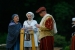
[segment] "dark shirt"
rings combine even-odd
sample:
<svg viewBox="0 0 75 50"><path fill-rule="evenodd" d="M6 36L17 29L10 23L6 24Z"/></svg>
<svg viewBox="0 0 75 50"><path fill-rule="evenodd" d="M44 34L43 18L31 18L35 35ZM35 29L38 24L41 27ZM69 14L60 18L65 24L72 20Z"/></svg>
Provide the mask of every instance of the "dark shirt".
<svg viewBox="0 0 75 50"><path fill-rule="evenodd" d="M75 25L72 25L72 33L74 33L75 31Z"/></svg>

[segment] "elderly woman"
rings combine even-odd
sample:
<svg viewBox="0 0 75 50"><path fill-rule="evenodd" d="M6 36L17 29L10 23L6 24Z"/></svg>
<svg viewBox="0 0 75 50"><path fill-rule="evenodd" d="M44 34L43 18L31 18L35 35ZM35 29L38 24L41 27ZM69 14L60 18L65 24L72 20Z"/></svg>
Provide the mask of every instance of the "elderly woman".
<svg viewBox="0 0 75 50"><path fill-rule="evenodd" d="M19 21L19 17L18 14L13 14L12 17L12 19L10 23L9 22L8 30L7 41L7 45L6 46L7 50L19 50L19 41L20 37L19 39L20 30L22 27L21 23L17 22Z"/></svg>
<svg viewBox="0 0 75 50"><path fill-rule="evenodd" d="M38 40L37 35L38 30L36 26L37 22L38 21L34 20L33 21L34 15L32 12L28 12L26 15L26 18L27 16L28 20L24 21L23 26L24 29L25 27L25 34L26 32L25 36L24 46L27 50L27 48L30 50L31 50L32 44L31 43L31 39L30 35L26 35L27 34L29 34L29 29L33 29L34 31L34 36L35 46L37 50L38 45L38 41L37 38Z"/></svg>

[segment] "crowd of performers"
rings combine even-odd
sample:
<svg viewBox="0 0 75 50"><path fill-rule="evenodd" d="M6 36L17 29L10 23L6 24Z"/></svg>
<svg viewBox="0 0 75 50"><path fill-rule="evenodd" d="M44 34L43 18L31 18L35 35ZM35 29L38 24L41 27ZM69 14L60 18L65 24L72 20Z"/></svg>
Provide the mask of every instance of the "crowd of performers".
<svg viewBox="0 0 75 50"><path fill-rule="evenodd" d="M28 12L26 13L27 21L26 19L23 23L23 27L19 21L19 15L18 14L14 14L12 15L12 19L9 24L8 27L8 32L6 44L8 44L6 46L7 50L20 50L20 30L23 29L25 34L23 35L25 36L24 39L24 49L27 50L32 50L31 36L29 32L31 30L35 31L34 32L34 38L36 50L38 50L38 46L39 48L39 50L54 50L54 34L58 33L57 32L56 23L52 15L47 13L46 8L45 7L41 7L37 9L36 13L40 15L41 18L42 16L42 18L39 24L38 24L36 20L34 20L34 18L35 16L33 12ZM72 37L71 50L75 50L75 18L72 18L73 23L71 24L73 24L72 27ZM41 43L40 44L40 45L37 44Z"/></svg>

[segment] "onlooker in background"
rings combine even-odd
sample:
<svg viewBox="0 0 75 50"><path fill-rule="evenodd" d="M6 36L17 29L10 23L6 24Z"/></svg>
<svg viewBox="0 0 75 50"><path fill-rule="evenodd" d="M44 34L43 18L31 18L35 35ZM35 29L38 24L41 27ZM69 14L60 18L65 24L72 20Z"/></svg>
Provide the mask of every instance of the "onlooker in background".
<svg viewBox="0 0 75 50"><path fill-rule="evenodd" d="M72 37L71 46L71 50L75 50L75 18L72 18Z"/></svg>

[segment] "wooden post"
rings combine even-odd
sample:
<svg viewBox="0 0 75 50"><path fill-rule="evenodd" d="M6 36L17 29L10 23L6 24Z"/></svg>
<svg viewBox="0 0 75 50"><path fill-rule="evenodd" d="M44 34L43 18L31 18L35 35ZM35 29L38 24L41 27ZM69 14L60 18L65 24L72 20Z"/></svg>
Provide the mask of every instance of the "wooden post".
<svg viewBox="0 0 75 50"><path fill-rule="evenodd" d="M20 34L20 50L24 50L24 29L21 29Z"/></svg>
<svg viewBox="0 0 75 50"><path fill-rule="evenodd" d="M30 30L31 39L32 45L32 50L36 50L35 45L34 39L35 41L34 36L34 31L32 30Z"/></svg>

